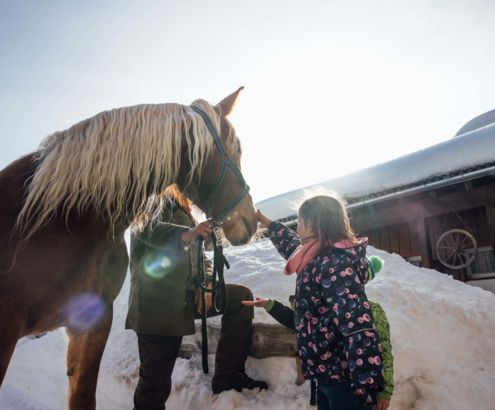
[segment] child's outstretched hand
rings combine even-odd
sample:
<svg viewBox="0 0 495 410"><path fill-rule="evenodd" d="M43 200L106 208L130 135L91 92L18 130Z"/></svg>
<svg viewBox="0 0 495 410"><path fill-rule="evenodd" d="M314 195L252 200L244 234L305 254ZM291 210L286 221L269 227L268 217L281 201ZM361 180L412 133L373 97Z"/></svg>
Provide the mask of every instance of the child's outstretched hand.
<svg viewBox="0 0 495 410"><path fill-rule="evenodd" d="M390 401L385 399L379 398L376 407L375 405L375 410L387 410L389 406L390 402Z"/></svg>
<svg viewBox="0 0 495 410"><path fill-rule="evenodd" d="M261 227L263 228L267 228L270 224L273 221L267 217L258 209L256 213L256 216Z"/></svg>
<svg viewBox="0 0 495 410"><path fill-rule="evenodd" d="M257 297L254 301L248 301L250 300L242 301L241 302L242 304L247 306L256 307L262 307L264 308L269 300L270 299L265 298L261 298Z"/></svg>

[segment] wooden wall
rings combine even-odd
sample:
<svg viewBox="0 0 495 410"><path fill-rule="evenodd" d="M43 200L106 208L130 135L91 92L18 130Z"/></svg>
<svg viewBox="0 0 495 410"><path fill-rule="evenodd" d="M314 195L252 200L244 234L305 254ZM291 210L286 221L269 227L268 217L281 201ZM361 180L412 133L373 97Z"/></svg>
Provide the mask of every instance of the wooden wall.
<svg viewBox="0 0 495 410"><path fill-rule="evenodd" d="M467 229L474 235L480 246L491 245L495 250L495 178L485 177L484 179L466 184L459 184L407 197L388 200L352 209L351 214L352 219L351 224L360 236L368 236L370 244L375 247L399 254L405 258L421 255L423 267L430 267L446 272L445 268L438 261L434 250L438 237L448 229L457 228ZM462 279L461 273L453 273ZM456 215L455 210L462 219Z"/></svg>

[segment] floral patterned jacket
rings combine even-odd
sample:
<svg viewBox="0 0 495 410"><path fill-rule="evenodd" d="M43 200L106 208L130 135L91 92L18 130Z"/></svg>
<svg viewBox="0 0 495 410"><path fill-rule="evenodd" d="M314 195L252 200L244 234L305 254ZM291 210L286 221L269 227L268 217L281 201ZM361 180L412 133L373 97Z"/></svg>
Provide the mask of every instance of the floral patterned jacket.
<svg viewBox="0 0 495 410"><path fill-rule="evenodd" d="M375 403L377 393L383 389L384 382L381 348L370 305L364 291L364 285L368 279L366 252L367 241L350 248L328 247L312 260L296 278L296 300L295 323L299 353L305 379L316 379L321 383L350 383L360 401L369 404ZM281 255L287 260L302 242L296 233L280 222L272 222L269 227L269 237Z"/></svg>

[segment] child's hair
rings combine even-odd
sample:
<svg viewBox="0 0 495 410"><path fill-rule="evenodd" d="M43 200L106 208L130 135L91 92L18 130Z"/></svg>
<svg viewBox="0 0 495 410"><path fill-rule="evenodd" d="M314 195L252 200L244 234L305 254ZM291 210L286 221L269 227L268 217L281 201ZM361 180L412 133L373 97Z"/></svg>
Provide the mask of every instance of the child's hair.
<svg viewBox="0 0 495 410"><path fill-rule="evenodd" d="M303 219L305 224L310 226L314 234L323 245L337 242L341 240L349 240L355 243L355 234L352 229L345 208L343 201L336 195L333 196L319 195L306 200L299 208L299 216Z"/></svg>

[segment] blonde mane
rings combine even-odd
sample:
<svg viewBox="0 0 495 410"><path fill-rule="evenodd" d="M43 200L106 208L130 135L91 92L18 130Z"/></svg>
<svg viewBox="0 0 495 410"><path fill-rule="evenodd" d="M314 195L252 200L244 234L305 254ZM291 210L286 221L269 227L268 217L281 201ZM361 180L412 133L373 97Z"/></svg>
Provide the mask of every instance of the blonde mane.
<svg viewBox="0 0 495 410"><path fill-rule="evenodd" d="M148 196L150 192L158 193L177 179L181 161L182 144L186 144L191 168L186 179L186 186L195 176L199 176L214 144L213 140L200 116L187 106L176 104L158 104L126 107L102 112L63 131L52 134L43 141L36 155L37 168L29 185L26 200L17 220L17 227L28 237L62 210L63 216L67 219L71 211L82 213L89 209L97 210L109 222L112 229L118 223L143 213L153 215L160 211L160 201ZM220 118L212 106L202 99L191 103L207 113L216 129L220 132Z"/></svg>

